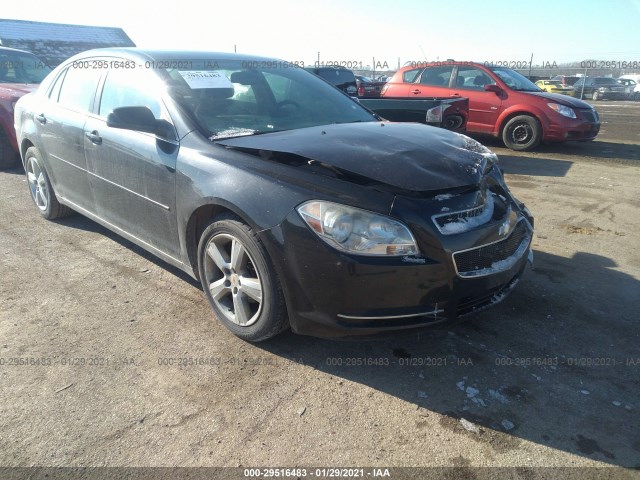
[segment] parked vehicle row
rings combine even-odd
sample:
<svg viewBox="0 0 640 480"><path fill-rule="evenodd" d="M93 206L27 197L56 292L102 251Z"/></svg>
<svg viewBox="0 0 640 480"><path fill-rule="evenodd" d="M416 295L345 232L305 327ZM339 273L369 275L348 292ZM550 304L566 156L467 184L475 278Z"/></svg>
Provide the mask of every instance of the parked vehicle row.
<svg viewBox="0 0 640 480"><path fill-rule="evenodd" d="M307 70L313 73L351 97L356 97L356 92L359 103L370 109L384 119L396 122L416 122L444 128L461 133L465 133L469 109L468 104L468 99L458 97L434 98L417 100L405 98L380 98L380 91L361 94L361 81L353 71L341 66L327 66L320 68L308 68ZM377 88L385 84L381 82L377 82ZM357 90L352 87L358 85Z"/></svg>
<svg viewBox="0 0 640 480"><path fill-rule="evenodd" d="M355 336L426 326L461 318L502 301L514 288L532 255L533 217L508 189L494 154L478 142L460 134L422 124L381 122L375 114L315 75L301 69L266 68L278 61L235 54L162 52L133 49L102 49L85 52L59 65L35 91L19 99L15 107L15 126L30 193L43 218L58 219L76 210L198 279L217 319L237 336L250 341L264 340L289 327L299 333L321 336ZM160 66L148 69L122 69L114 65L147 63ZM76 61L105 64L101 69L72 68ZM173 61L188 67L172 68Z"/></svg>
<svg viewBox="0 0 640 480"><path fill-rule="evenodd" d="M493 67L465 62L447 62L442 64L417 67L409 66L399 69L381 91L382 98L393 97L426 98L439 97L465 97L469 99L469 117L467 123L467 131L479 134L486 134L501 138L507 147L514 150L533 150L542 142L589 141L596 137L600 128L599 116L594 108L587 103L567 95L545 92L519 73L505 67Z"/></svg>
<svg viewBox="0 0 640 480"><path fill-rule="evenodd" d="M640 100L640 74L629 74L623 75L619 78L605 77L569 76L558 75L550 80L561 82L564 86L573 88L573 96L580 98L587 98L595 101L603 99L630 100Z"/></svg>

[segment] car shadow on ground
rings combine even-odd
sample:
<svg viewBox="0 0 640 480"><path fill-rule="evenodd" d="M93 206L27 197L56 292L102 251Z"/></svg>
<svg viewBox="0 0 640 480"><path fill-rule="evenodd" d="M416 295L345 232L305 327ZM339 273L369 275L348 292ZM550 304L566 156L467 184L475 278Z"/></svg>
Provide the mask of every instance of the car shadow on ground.
<svg viewBox="0 0 640 480"><path fill-rule="evenodd" d="M86 217L79 214L72 214L74 215L53 221L53 222L68 228L72 228L99 234L112 240L127 249L135 253L158 266L166 270L195 287L201 290L201 284L185 272L178 268L166 262L130 241L111 231L94 221Z"/></svg>
<svg viewBox="0 0 640 480"><path fill-rule="evenodd" d="M640 469L639 384L640 355L637 348L637 316L634 305L640 304L640 281L615 269L615 263L609 258L580 252L571 259L536 251L536 266L526 274L515 292L501 304L462 324L412 332L406 335L367 341L328 341L287 333L255 346L347 381L362 384L416 405L415 435L422 435L430 412L441 413L439 424L444 428L486 444L497 454L517 449L524 440L610 464Z"/></svg>

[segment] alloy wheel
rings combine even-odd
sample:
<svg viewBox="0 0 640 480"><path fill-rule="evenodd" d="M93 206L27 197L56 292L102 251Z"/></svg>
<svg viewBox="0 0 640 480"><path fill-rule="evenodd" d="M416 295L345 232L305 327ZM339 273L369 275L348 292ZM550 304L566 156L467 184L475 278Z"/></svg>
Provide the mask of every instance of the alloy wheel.
<svg viewBox="0 0 640 480"><path fill-rule="evenodd" d="M27 176L30 190L32 197L38 208L42 211L46 211L49 203L49 191L45 175L36 158L32 156L28 158L27 165Z"/></svg>
<svg viewBox="0 0 640 480"><path fill-rule="evenodd" d="M210 239L205 250L204 268L206 279L213 301L223 315L232 323L244 327L254 324L258 319L262 310L263 290L262 283L249 252L239 239L229 234L218 234Z"/></svg>

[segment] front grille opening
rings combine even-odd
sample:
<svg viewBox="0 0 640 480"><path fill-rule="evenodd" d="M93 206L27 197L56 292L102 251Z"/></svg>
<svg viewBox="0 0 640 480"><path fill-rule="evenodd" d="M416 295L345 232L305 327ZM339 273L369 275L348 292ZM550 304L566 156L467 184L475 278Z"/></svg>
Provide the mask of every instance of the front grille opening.
<svg viewBox="0 0 640 480"><path fill-rule="evenodd" d="M502 219L506 215L508 208L500 196L488 191L484 204L467 210L437 214L432 217L434 222L441 233L445 235L457 234L472 230L489 222L489 221Z"/></svg>
<svg viewBox="0 0 640 480"><path fill-rule="evenodd" d="M520 221L512 232L510 236L503 240L487 245L475 248L470 250L454 253L453 257L459 277L474 277L497 273L507 270L513 266L524 254L529 244L531 237L525 221Z"/></svg>

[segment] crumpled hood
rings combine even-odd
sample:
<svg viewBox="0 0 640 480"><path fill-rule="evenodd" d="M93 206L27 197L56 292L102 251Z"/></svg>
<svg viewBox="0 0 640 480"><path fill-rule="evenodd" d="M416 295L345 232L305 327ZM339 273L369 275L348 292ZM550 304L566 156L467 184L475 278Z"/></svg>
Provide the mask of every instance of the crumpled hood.
<svg viewBox="0 0 640 480"><path fill-rule="evenodd" d="M529 94L545 98L553 101L557 103L575 108L584 109L592 109L593 107L589 104L579 99L571 97L566 95L542 92L526 92Z"/></svg>
<svg viewBox="0 0 640 480"><path fill-rule="evenodd" d="M398 188L416 192L445 190L479 184L486 166L498 157L485 147L468 137L442 129L421 124L366 122L367 123L335 124L259 135L238 137L215 141L226 147L261 150L294 154Z"/></svg>

